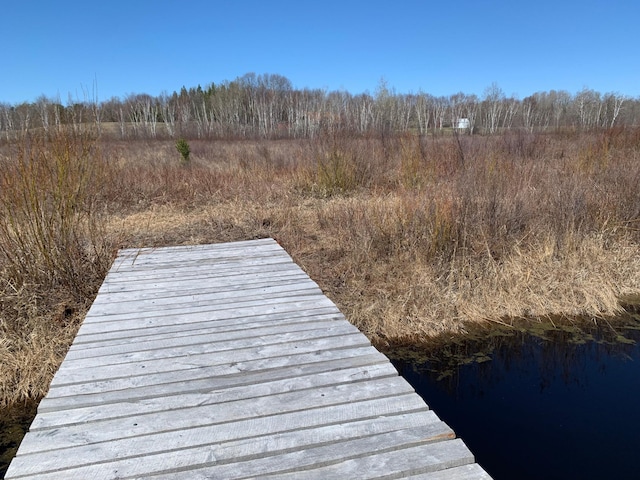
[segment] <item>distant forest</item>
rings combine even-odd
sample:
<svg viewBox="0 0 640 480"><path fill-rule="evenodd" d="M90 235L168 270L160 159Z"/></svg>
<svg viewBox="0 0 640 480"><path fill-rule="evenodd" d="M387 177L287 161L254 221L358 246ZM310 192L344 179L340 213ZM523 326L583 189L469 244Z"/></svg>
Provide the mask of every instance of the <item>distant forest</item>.
<svg viewBox="0 0 640 480"><path fill-rule="evenodd" d="M101 134L123 138L308 138L323 132L337 131L363 135L398 132L435 133L457 130L469 134L490 134L512 129L529 131L590 130L639 125L640 119L640 98L634 98L617 93L602 93L586 88L574 95L562 90L536 93L523 99L507 96L496 83L488 87L481 96L458 93L447 96L434 96L427 93L398 94L382 81L374 93L353 94L343 91L328 91L320 89L294 89L289 79L281 75L249 73L232 81L194 87L155 97L147 94L132 94L123 98L74 100L70 98L66 105L43 96L34 102L15 105L0 103L0 139L9 140L17 134L34 129L48 129L57 125L94 125Z"/></svg>

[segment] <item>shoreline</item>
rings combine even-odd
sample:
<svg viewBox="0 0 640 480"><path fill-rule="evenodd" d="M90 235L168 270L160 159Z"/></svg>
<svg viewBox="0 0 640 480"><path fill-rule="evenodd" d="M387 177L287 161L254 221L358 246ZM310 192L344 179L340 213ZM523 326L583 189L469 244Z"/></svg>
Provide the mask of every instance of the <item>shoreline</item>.
<svg viewBox="0 0 640 480"><path fill-rule="evenodd" d="M482 336L483 332L504 329L516 332L538 332L546 330L587 331L591 329L610 330L629 326L630 321L640 323L638 294L628 294L617 299L613 310L602 312L603 301L582 304L598 307L591 311L579 311L573 301L577 295L587 298L593 294L591 281L582 292L577 284L566 290L572 296L550 299L547 303L556 310L544 311L537 292L530 292L529 304L521 298L516 308L537 303L539 310L534 312L531 305L528 316L503 314L509 310L505 304L509 299L503 291L493 292L477 289L477 282L467 292L446 290L437 291L434 279L428 280L421 268L416 274L404 263L403 275L420 275L423 291L419 292L420 286L411 283L397 271L393 275L382 265L379 272L370 272L366 280L377 285L376 289L362 290L362 278L354 271L351 280L344 279L337 284L340 259L326 262L327 249L317 244L317 250L287 250L294 259L334 302L347 318L365 334L380 351L385 352L406 346L434 348L445 339L467 339ZM63 359L90 305L67 302L48 314L40 313L41 317L31 324L32 330L21 331L22 352L18 344L14 358L8 359L5 352L4 368L11 364L21 382L16 389L16 381L5 375L2 401L3 405L14 405L45 394L49 383ZM618 275L626 277L630 284L640 282L640 266L631 262L637 255L626 258L620 252L631 253L629 248L618 249L610 245L608 250L612 253L611 269L618 268L621 260L629 262L627 271L619 271ZM608 262L606 256L601 255L598 264L592 266L597 272L580 271L583 278L603 273L602 266ZM155 236L142 222L145 232L132 230L127 226L128 234L139 241L143 235ZM159 226L173 222L170 215L163 220L156 213L155 218ZM616 294L597 284L603 298ZM388 279L386 284L372 274L385 274ZM426 300L427 296L441 297L440 302ZM415 299L409 311L407 301L412 295ZM280 237L280 241L286 249L289 239ZM471 317L472 313L484 310L483 316ZM520 281L530 291L532 287L524 282L529 273ZM502 284L494 281L486 284L495 287ZM447 304L443 299L456 300ZM495 269L490 274L496 280ZM34 351L28 351L29 346L35 346ZM512 281L513 275L504 275ZM495 316L491 317L486 314L491 311ZM174 222L174 228L182 228ZM632 271L638 272L632 279Z"/></svg>

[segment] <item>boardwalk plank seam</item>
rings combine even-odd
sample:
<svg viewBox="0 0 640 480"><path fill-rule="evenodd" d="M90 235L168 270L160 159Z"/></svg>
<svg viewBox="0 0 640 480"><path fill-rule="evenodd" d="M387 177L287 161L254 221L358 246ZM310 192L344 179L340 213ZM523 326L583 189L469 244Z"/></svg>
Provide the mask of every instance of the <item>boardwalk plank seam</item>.
<svg viewBox="0 0 640 480"><path fill-rule="evenodd" d="M109 403L115 401L122 401L123 391L126 391L126 398L131 401L143 400L177 392L190 393L204 389L195 385L211 385L211 378L217 371L205 368L198 368L181 372L181 380L176 380L175 376L164 373L139 377L143 382L134 383L129 379L124 379L124 384L119 379L103 381L93 384L87 383L73 386L51 387L56 389L55 396L43 399L39 408L39 412L54 410L60 410L91 405L95 403ZM377 352L373 355L371 347L364 348L360 347L361 354L354 358L347 356L336 356L335 353L350 353L351 350L332 351L333 355L329 358L325 356L309 359L309 354L295 356L293 361L288 357L280 357L280 362L264 368L261 360L254 361L259 367L253 368L247 366L252 362L245 362L245 369L239 364L236 372L222 372L215 376L218 388L251 385L261 382L264 376L269 376L274 379L291 379L309 372L319 374L358 366L364 369L389 361Z"/></svg>

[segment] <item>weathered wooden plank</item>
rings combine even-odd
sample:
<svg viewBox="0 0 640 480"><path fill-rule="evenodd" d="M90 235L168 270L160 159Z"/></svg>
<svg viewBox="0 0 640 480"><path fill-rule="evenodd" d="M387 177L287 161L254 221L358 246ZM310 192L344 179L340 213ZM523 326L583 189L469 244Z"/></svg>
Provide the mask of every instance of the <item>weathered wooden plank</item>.
<svg viewBox="0 0 640 480"><path fill-rule="evenodd" d="M122 451L121 456L129 453L133 444L138 456L192 446L269 434L376 418L391 415L429 410L417 395L410 393L405 395L368 399L346 403L323 405L317 400L314 408L287 409L286 404L281 411L274 407L269 410L266 404L261 413L268 411L272 413L253 416L236 408L228 412L226 408L206 408L206 420L179 410L173 415L153 415L136 420L128 417L119 421L111 420L91 423L94 428L81 428L73 426L28 432L20 449L20 455L33 454L40 452L59 450L64 451L70 456L75 456L79 450L82 458L88 450L105 450L109 452ZM159 418L166 419L166 424L152 424L147 422Z"/></svg>
<svg viewBox="0 0 640 480"><path fill-rule="evenodd" d="M253 246L268 245L278 245L276 241L272 238L263 238L259 239L245 240L240 241L220 243L203 244L170 246L148 247L132 247L119 250L119 256L150 254L158 256L163 256L169 253L177 253L187 251L195 251L210 252L214 251L238 249L245 250Z"/></svg>
<svg viewBox="0 0 640 480"><path fill-rule="evenodd" d="M203 289L216 290L240 289L245 287L263 284L267 286L288 281L293 282L313 283L305 273L299 270L292 269L289 264L283 264L289 268L265 272L263 268L244 272L237 268L230 271L227 275L223 275L218 271L214 271L181 279L177 284L175 278L141 279L136 282L125 281L126 277L120 280L111 282L103 285L105 288L99 291L98 297L107 294L113 299L136 298L141 298L165 291L172 292L198 291Z"/></svg>
<svg viewBox="0 0 640 480"><path fill-rule="evenodd" d="M393 367L387 363L380 363L363 368L359 366L324 372L313 371L309 374L268 381L263 377L262 382L232 386L226 384L218 385L210 379L198 389L183 387L177 392L157 394L133 401L129 396L124 398L119 402L104 402L86 407L77 407L70 411L62 410L47 412L40 412L30 427L31 431L89 422L94 421L185 408L214 403L222 403L267 396L300 391L307 391L316 388L349 384L377 379L381 380L387 377L397 377L397 373ZM378 388L384 388L385 382L381 381Z"/></svg>
<svg viewBox="0 0 640 480"><path fill-rule="evenodd" d="M263 382L285 379L290 380L301 376L338 371L345 368L360 367L365 378L369 375L369 370L380 364L389 364L388 359L371 347L358 347L349 349L328 350L298 355L284 356L266 359L259 358L230 365L226 364L180 371L178 379L173 371L162 373L113 379L95 382L52 387L48 396L42 400L38 408L38 412L59 411L88 406L127 401L134 402L138 400L182 393L191 393L216 388L230 388L246 385L256 385Z"/></svg>
<svg viewBox="0 0 640 480"><path fill-rule="evenodd" d="M412 475L405 477L408 480L490 480L491 478L479 465L474 463L435 472Z"/></svg>
<svg viewBox="0 0 640 480"><path fill-rule="evenodd" d="M105 279L108 283L120 279L130 278L134 280L162 278L178 274L186 277L206 275L214 271L229 274L231 270L241 268L252 272L257 267L261 267L267 272L272 265L290 265L290 257L285 254L266 254L266 255L243 258L219 258L211 257L183 262L173 262L154 265L150 268L143 268L146 266L139 264L133 264L127 268L123 265L114 270L110 270Z"/></svg>
<svg viewBox="0 0 640 480"><path fill-rule="evenodd" d="M219 333L219 334L245 331L247 335L256 335L259 330L270 328L284 328L289 327L293 330L297 328L311 328L313 321L308 315L293 313L274 315L256 321L256 317L249 317L243 322L236 318L216 321L205 320L198 322L184 324L178 323L152 327L105 331L100 333L78 335L70 351L96 348L133 342L143 342L147 340L159 340L165 338L175 338L208 333ZM333 309L324 314L319 308L314 316L319 322L334 321L344 321L344 317Z"/></svg>
<svg viewBox="0 0 640 480"><path fill-rule="evenodd" d="M154 315L134 316L127 318L111 316L92 316L86 319L79 331L79 335L103 334L109 332L131 330L181 324L187 325L197 323L215 321L219 324L235 322L240 324L245 321L268 321L275 316L295 315L301 317L306 317L309 321L313 321L314 314L331 312L339 314L338 310L328 298L321 299L315 296L289 299L278 302L251 303L244 305L236 305L230 308L207 309L203 308L183 313L175 312L167 312L163 315L158 314Z"/></svg>
<svg viewBox="0 0 640 480"><path fill-rule="evenodd" d="M372 478L400 478L408 474L442 470L473 462L473 458L464 444L458 439L425 444L420 444L420 431L404 430L398 432L394 432L342 442L337 442L322 446L284 454L236 463L214 465L197 469L190 468L187 475L183 470L153 477L159 480L183 479L206 480L213 478L238 479L254 478L259 479L297 479L314 480Z"/></svg>
<svg viewBox="0 0 640 480"><path fill-rule="evenodd" d="M291 263L285 259L277 259L266 257L262 260L255 261L250 264L230 262L224 265L215 264L214 266L194 265L190 267L181 267L177 265L173 268L168 268L147 271L143 270L128 273L108 274L99 293L109 293L112 287L120 286L123 282L127 282L128 286L133 287L140 286L144 289L148 289L148 282L166 282L179 276L180 280L191 281L201 279L209 279L214 276L218 278L228 278L230 282L237 282L242 274L250 276L258 274L263 276L267 273L273 271L274 273L291 271Z"/></svg>
<svg viewBox="0 0 640 480"><path fill-rule="evenodd" d="M231 267L235 266L243 269L245 273L254 273L259 266L264 271L286 269L296 266L285 252L257 255L248 260L241 257L200 257L197 261L193 260L183 265L188 276L192 275L207 276L213 273L219 273L223 276L232 275ZM113 266L104 278L113 284L116 279L127 278L131 273L134 279L138 276L149 275L156 271L161 277L164 271L174 274L179 262L174 261L161 263L159 257L149 258L152 263L151 267L140 262L121 262L120 259L116 259Z"/></svg>
<svg viewBox="0 0 640 480"><path fill-rule="evenodd" d="M288 349L296 353L306 353L344 347L367 346L366 340L352 330L352 326L342 324L327 329L302 332L297 335L289 333L265 336L262 343L259 339L250 338L190 345L158 350L140 351L117 355L107 355L97 358L88 358L79 364L73 361L56 375L51 384L53 386L137 375L145 375L167 371L178 371L203 366L233 364L253 358L262 358L286 356Z"/></svg>
<svg viewBox="0 0 640 480"><path fill-rule="evenodd" d="M103 295L108 295L112 298L117 299L119 295L137 294L144 295L150 295L159 290L175 288L181 291L189 291L195 288L200 288L204 286L212 290L230 286L247 285L269 281L279 281L289 279L301 279L308 280L307 276L297 268L288 263L277 264L278 268L270 268L267 273L263 267L230 269L228 273L224 274L218 270L203 272L198 275L193 275L187 278L181 277L180 282L176 283L175 278L162 278L151 280L144 278L134 281L128 281L126 276L112 281L103 283L98 293L98 299Z"/></svg>
<svg viewBox="0 0 640 480"><path fill-rule="evenodd" d="M286 251L279 246L273 239L265 239L254 241L246 241L212 244L163 247L152 247L121 249L118 253L118 259L122 262L115 262L112 270L116 270L121 267L120 263L143 264L144 262L153 263L161 263L170 262L179 257L192 255L201 258L206 258L226 256L247 257L251 257L256 255L263 251L271 251L275 255L286 255Z"/></svg>
<svg viewBox="0 0 640 480"><path fill-rule="evenodd" d="M210 282L214 285L224 283L239 284L244 277L249 282L262 279L269 274L275 278L301 274L301 270L289 262L282 261L268 266L268 268L263 265L252 266L240 265L233 265L226 269L219 268L203 269L194 268L188 271L189 275L185 275L180 271L180 283L184 282L187 287L195 282L202 281ZM165 275L154 278L147 273L141 271L139 276L129 279L129 275L113 276L106 278L98 293L109 294L114 294L122 292L148 291L154 289L156 284L170 283L175 276L169 278Z"/></svg>
<svg viewBox="0 0 640 480"><path fill-rule="evenodd" d="M238 302L245 302L249 300L279 299L291 295L313 295L322 296L321 292L313 282L293 282L295 283L256 288L248 288L240 290L235 289L215 291L208 293L202 292L196 295L186 295L178 292L173 296L169 297L133 299L130 303L126 298L114 303L108 302L98 302L93 309L92 315L110 315L124 312L131 314L169 310L175 310L180 311L186 307L203 305L210 307L217 305L229 305Z"/></svg>
<svg viewBox="0 0 640 480"><path fill-rule="evenodd" d="M256 343L271 339L278 343L283 335L288 339L299 334L299 338L305 339L307 332L322 331L326 332L355 333L358 329L347 324L341 319L333 317L326 320L317 320L316 322L288 323L284 325L271 325L242 330L225 331L215 327L203 328L181 335L157 335L150 338L131 337L127 339L120 339L116 341L106 342L91 348L72 348L68 351L65 361L69 362L80 361L83 367L87 365L86 358L101 357L96 359L101 364L109 363L109 360L102 357L120 357L126 354L156 350L161 350L165 352L173 348L183 348L187 346L225 342L238 341L237 348L245 348L252 339Z"/></svg>
<svg viewBox="0 0 640 480"><path fill-rule="evenodd" d="M321 426L308 430L295 430L255 437L235 439L214 442L201 446L186 447L175 450L150 454L144 457L115 459L110 457L105 463L88 462L81 467L71 462L72 467L38 478L61 478L70 479L103 478L123 478L144 476L183 468L211 465L212 461L219 463L240 462L247 460L276 455L342 441L408 429L421 429L421 435L425 443L453 437L453 432L431 412L417 412L376 418L374 422L367 419L354 422ZM44 457L40 463L34 455L20 460L27 463L33 474L46 475L49 469L60 469L61 464ZM189 478L188 471L183 472L184 478ZM211 478L223 478L215 476Z"/></svg>
<svg viewBox="0 0 640 480"><path fill-rule="evenodd" d="M204 313L213 317L227 318L238 315L238 311L244 311L244 316L255 314L274 313L284 309L313 308L335 306L326 296L319 295L311 290L305 294L299 293L290 295L285 298L280 296L244 299L226 302L213 302L194 306L190 305L184 305L180 308L173 308L168 307L155 309L144 312L125 312L106 315L99 315L90 311L87 315L90 323L96 324L102 321L135 320L148 322L158 317L163 318L173 318L183 316L188 319L195 314Z"/></svg>
<svg viewBox="0 0 640 480"><path fill-rule="evenodd" d="M163 409L115 418L108 418L92 422L93 428L88 429L86 424L67 425L63 428L39 429L29 433L29 444L24 450L28 453L46 450L70 448L77 444L78 438L82 438L83 443L88 444L120 440L130 437L139 437L145 435L158 435L166 432L195 430L222 423L226 424L251 419L267 418L293 412L307 412L307 415L322 416L323 409L348 404L363 404L371 400L377 400L382 403L387 402L392 409L394 403L412 405L413 410L426 407L400 377L385 377L348 384L319 386L311 390L301 390L264 396L237 399L216 404L216 394L197 393L184 395L185 406L174 409ZM253 432L247 429L246 435L253 436ZM165 404L169 404L176 399L167 399Z"/></svg>
<svg viewBox="0 0 640 480"><path fill-rule="evenodd" d="M273 255L288 256L285 250L280 247L272 238L253 241L243 241L226 243L167 247L139 248L123 249L119 251L117 260L111 270L117 270L128 263L132 265L159 264L176 262L174 259L192 256L198 259L234 257L245 258L252 258L263 252L269 252Z"/></svg>
<svg viewBox="0 0 640 480"><path fill-rule="evenodd" d="M117 256L118 262L114 262L113 270L118 270L122 265L127 266L141 265L148 264L172 262L175 258L192 256L198 258L219 258L224 259L228 257L247 258L258 256L263 252L271 252L274 256L281 255L288 255L286 251L275 242L268 244L250 244L243 242L232 242L225 244L218 244L187 246L181 249L180 247L129 249L120 250Z"/></svg>

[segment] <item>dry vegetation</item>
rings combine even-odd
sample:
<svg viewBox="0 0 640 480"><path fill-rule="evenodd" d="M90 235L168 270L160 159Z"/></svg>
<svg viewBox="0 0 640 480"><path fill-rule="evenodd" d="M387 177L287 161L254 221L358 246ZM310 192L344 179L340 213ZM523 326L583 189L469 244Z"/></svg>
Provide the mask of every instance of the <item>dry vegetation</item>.
<svg viewBox="0 0 640 480"><path fill-rule="evenodd" d="M596 320L619 314L626 299L640 293L640 193L640 132L629 128L592 133L538 134L514 132L491 136L393 136L359 137L328 135L309 140L190 141L191 162L183 166L173 141L99 140L88 133L52 129L49 135L31 134L14 143L0 146L0 401L6 403L43 395L118 248L221 242L270 236L275 238L339 306L346 316L378 345L426 341L435 335L463 332L469 322L519 323L549 318L587 316Z"/></svg>

